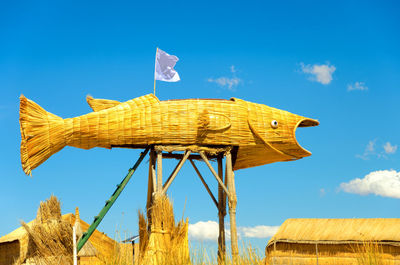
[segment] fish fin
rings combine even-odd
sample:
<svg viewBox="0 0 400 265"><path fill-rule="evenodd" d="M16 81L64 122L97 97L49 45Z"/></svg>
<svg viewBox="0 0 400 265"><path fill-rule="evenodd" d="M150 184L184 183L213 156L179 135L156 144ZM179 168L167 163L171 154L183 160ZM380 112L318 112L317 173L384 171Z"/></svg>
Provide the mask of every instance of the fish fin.
<svg viewBox="0 0 400 265"><path fill-rule="evenodd" d="M231 122L229 117L223 114L214 112L209 112L208 110L204 110L200 115L199 113L197 127L198 125L197 134L197 141L200 142L204 140L208 133L219 132L225 131L231 127Z"/></svg>
<svg viewBox="0 0 400 265"><path fill-rule="evenodd" d="M202 129L202 130L217 131L222 131L227 129L231 127L231 122L229 117L223 114L215 112L210 112L206 110L205 110L199 115L198 122L198 127Z"/></svg>
<svg viewBox="0 0 400 265"><path fill-rule="evenodd" d="M123 103L115 100L99 99L95 99L91 96L89 94L86 98L86 99L89 105L95 112L98 111L111 108ZM138 107L142 107L143 105L150 104L157 104L159 103L159 99L153 94L150 94L135 98L127 102L134 104Z"/></svg>
<svg viewBox="0 0 400 265"><path fill-rule="evenodd" d="M138 108L142 108L146 106L159 104L160 102L158 98L153 94L146 94L148 95L141 96L128 101L126 101Z"/></svg>
<svg viewBox="0 0 400 265"><path fill-rule="evenodd" d="M26 175L31 175L31 170L37 167L45 161L52 155L66 146L65 139L65 133L64 120L57 116L48 112L32 101L21 95L20 98L20 119L19 117L21 136L21 161L23 169Z"/></svg>
<svg viewBox="0 0 400 265"><path fill-rule="evenodd" d="M102 110L114 107L115 106L121 104L121 102L115 100L99 99L95 99L91 96L89 94L86 98L86 100L89 105L92 109L92 110L96 112Z"/></svg>

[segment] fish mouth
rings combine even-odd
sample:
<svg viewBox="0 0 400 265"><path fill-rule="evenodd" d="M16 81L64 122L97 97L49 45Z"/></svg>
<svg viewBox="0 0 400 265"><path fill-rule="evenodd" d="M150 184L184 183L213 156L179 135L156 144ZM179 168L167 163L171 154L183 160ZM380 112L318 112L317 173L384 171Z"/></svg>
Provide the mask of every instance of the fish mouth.
<svg viewBox="0 0 400 265"><path fill-rule="evenodd" d="M299 127L310 127L317 126L319 125L319 121L314 119L308 118L302 118L304 119L300 119L293 129L293 134L294 142L297 148L296 153L296 154L291 155L297 158L301 158L303 157L310 156L311 154L311 152L301 146L298 142L296 136L296 129Z"/></svg>

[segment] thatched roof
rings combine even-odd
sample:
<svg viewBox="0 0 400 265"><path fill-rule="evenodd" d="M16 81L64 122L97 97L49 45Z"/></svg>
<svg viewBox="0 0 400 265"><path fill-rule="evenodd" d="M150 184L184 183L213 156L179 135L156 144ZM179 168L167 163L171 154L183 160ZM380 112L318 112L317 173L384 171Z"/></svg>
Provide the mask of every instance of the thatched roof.
<svg viewBox="0 0 400 265"><path fill-rule="evenodd" d="M1 237L0 238L0 244L10 242L17 240L19 240L26 235L26 231L25 230L22 226L20 227L8 234ZM33 222L32 220L28 225L31 226Z"/></svg>
<svg viewBox="0 0 400 265"><path fill-rule="evenodd" d="M96 230L93 234L89 242L86 243L79 253L79 256L92 256L96 255L97 251L108 253L110 250L114 249L116 242L105 234ZM0 237L0 244L14 241L19 240L21 244L21 248L26 248L28 243L27 237L27 233L24 227L21 226L15 230L8 234ZM76 219L74 214L70 213L62 215L62 220L69 222L72 225L74 225ZM78 218L79 222L78 235L82 232L82 230L86 231L90 225ZM35 224L36 220L34 220L26 224L31 227Z"/></svg>
<svg viewBox="0 0 400 265"><path fill-rule="evenodd" d="M400 245L400 218L372 218L370 219L287 219L281 226L276 234L272 237L267 246L267 247L271 245L275 242L302 243L318 243L335 244L366 241L380 241L378 242Z"/></svg>

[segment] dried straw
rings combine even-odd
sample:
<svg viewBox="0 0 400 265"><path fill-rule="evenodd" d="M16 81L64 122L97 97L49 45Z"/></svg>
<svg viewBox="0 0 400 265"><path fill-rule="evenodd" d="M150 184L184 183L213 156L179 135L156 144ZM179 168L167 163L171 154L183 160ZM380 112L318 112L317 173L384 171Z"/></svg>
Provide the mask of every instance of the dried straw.
<svg viewBox="0 0 400 265"><path fill-rule="evenodd" d="M227 100L197 99L160 101L154 95L150 94L123 103L101 99L86 98L88 102L95 111L78 117L63 120L59 117L47 112L34 102L21 95L20 101L21 149L21 157L23 170L28 174L52 155L67 145L85 149L96 147L110 148L115 147L142 148L150 144L165 145L231 146L238 146L237 160L234 166L234 170L280 161L288 161L301 158L312 154L297 144L295 136L296 127L305 127L318 125L318 121L309 119L274 108L237 99ZM278 127L274 128L270 125L273 120L278 121Z"/></svg>
<svg viewBox="0 0 400 265"><path fill-rule="evenodd" d="M40 205L37 212L36 221L39 224L43 224L53 219L60 220L61 220L61 206L60 202L56 196L52 195L51 197L44 202L40 202Z"/></svg>
<svg viewBox="0 0 400 265"><path fill-rule="evenodd" d="M73 248L72 239L72 227L70 223L62 220L60 212L60 204L58 200L55 196L51 196L46 202L41 202L38 212L35 224L31 227L25 223L21 222L27 233L29 238L29 243L28 248L27 259L32 259L37 264L49 265L54 264L72 264L72 252Z"/></svg>
<svg viewBox="0 0 400 265"><path fill-rule="evenodd" d="M139 212L139 227L140 245L139 264L150 264L155 265L168 264L185 265L190 264L188 241L188 220L182 220L176 224L174 217L172 204L166 196L156 197L150 210L151 224L148 221L143 213Z"/></svg>
<svg viewBox="0 0 400 265"><path fill-rule="evenodd" d="M79 209L76 209L75 215L70 213L61 216L61 209L60 202L55 196L51 196L47 201L41 202L37 212L36 219L28 223L22 222L22 226L9 234L0 238L0 264L12 264L15 260L15 265L25 264L66 264L70 264L72 252L72 227L76 225L77 233L77 239L82 235L82 231L86 231L90 225L79 218ZM88 242L83 247L78 254L81 264L101 264L112 259L122 253L125 258L132 260L132 244L127 244L119 243L112 239L102 232L95 230Z"/></svg>

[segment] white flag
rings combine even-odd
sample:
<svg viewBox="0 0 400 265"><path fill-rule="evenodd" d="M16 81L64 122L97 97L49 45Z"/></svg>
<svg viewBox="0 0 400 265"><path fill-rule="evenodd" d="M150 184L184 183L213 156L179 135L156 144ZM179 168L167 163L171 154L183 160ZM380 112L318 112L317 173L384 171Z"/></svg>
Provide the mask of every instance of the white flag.
<svg viewBox="0 0 400 265"><path fill-rule="evenodd" d="M179 74L173 69L176 63L179 59L175 56L174 55L170 55L160 49L157 49L156 55L155 70L155 80L158 80L170 82L176 82L180 80Z"/></svg>

